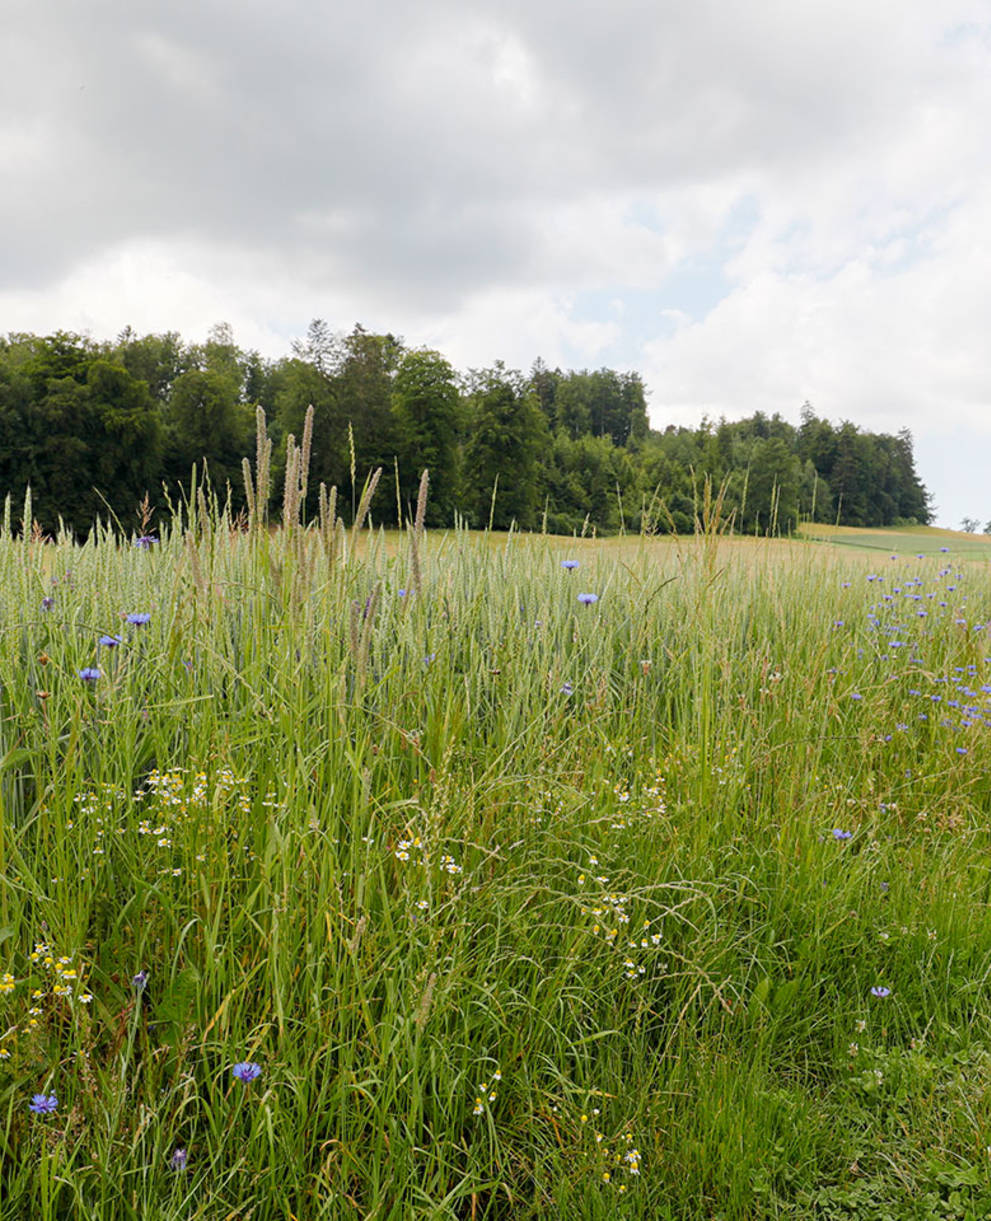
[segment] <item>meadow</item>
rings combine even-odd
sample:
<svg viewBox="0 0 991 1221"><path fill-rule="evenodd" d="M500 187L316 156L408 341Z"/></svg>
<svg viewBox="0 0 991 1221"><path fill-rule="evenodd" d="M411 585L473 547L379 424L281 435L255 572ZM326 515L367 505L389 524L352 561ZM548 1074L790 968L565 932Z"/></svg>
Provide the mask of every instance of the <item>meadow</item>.
<svg viewBox="0 0 991 1221"><path fill-rule="evenodd" d="M726 538L711 519L693 539L582 539L409 530L386 537L367 518L347 531L324 495L318 520L241 528L196 496L152 540L97 531L82 545L2 528L0 550L0 1218L99 1219L535 1218L736 1221L763 1218L985 1218L991 1216L991 947L987 745L991 716L991 605L986 554L960 549L958 536L885 534L886 546Z"/></svg>

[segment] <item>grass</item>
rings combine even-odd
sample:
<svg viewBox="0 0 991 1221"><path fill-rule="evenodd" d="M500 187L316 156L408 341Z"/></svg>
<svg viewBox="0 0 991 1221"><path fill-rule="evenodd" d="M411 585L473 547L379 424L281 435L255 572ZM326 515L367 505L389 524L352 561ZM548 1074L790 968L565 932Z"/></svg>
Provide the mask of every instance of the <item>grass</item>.
<svg viewBox="0 0 991 1221"><path fill-rule="evenodd" d="M0 536L0 1218L679 1218L977 1218L991 1215L988 845L989 601L983 569L958 550L888 559L828 545L731 540L564 540L542 537L345 535L335 526L235 532L221 514L180 515L149 550L97 535L84 546ZM33 1094L57 1096L53 1114L31 1113ZM231 1071L245 1061L261 1068L247 1083Z"/></svg>
<svg viewBox="0 0 991 1221"><path fill-rule="evenodd" d="M840 546L913 556L935 556L941 554L985 560L991 559L991 535L969 533L934 527L889 527L873 529L806 523L800 527L798 537Z"/></svg>

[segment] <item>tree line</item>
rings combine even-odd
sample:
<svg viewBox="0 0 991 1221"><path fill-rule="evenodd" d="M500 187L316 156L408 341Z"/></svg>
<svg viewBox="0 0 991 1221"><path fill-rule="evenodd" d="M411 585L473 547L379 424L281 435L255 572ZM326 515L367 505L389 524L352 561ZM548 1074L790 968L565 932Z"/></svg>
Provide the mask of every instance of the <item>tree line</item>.
<svg viewBox="0 0 991 1221"><path fill-rule="evenodd" d="M871 526L930 522L933 506L915 471L911 434L872 434L847 421L834 425L805 406L797 427L777 415L659 429L649 426L645 387L636 372L551 370L539 359L527 374L496 363L486 369L457 372L441 353L356 327L342 334L316 319L286 357L270 360L238 346L228 325L214 326L204 344L186 343L178 333L138 335L129 328L104 343L64 331L45 336L15 332L0 340L0 493L19 501L30 486L35 520L48 532L63 524L83 534L99 516L132 529L137 505L146 498L153 514L187 486L193 465L237 514L245 505L241 461L256 452L256 408L263 407L274 444L272 487L280 488L279 457L289 436L300 437L307 408L314 408L309 488L336 486L341 507L359 494L366 472L381 466L395 484L395 495L377 496L373 519L387 526L407 517L423 468L431 472L426 524L510 527L570 533L584 528L691 532L705 481L722 492L722 513L742 532L787 532L800 520Z"/></svg>

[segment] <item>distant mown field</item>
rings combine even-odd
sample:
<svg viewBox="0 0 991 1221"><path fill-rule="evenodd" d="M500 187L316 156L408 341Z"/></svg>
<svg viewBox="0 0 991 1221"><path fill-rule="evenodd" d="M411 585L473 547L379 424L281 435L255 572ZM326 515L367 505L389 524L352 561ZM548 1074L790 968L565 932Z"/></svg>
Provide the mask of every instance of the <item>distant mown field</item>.
<svg viewBox="0 0 991 1221"><path fill-rule="evenodd" d="M241 531L205 510L131 544L97 532L84 546L0 538L0 1219L624 1218L745 1221L767 1218L982 1218L991 1216L991 956L988 733L991 728L991 541L950 532L829 530L788 541L698 537L593 539L344 529L324 504L321 522Z"/></svg>

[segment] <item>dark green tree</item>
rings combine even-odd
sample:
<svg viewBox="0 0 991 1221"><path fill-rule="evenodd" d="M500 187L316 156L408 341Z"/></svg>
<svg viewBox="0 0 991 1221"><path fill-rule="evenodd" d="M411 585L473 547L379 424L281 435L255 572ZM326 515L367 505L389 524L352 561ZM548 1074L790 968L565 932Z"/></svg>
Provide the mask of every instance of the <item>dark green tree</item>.
<svg viewBox="0 0 991 1221"><path fill-rule="evenodd" d="M522 529L532 529L537 523L537 511L541 501L539 456L546 453L550 435L535 396L518 372L507 370L500 361L493 368L472 372L468 383L469 435L467 461L473 483L473 519L479 525L491 524L498 529L507 529L514 522Z"/></svg>
<svg viewBox="0 0 991 1221"><path fill-rule="evenodd" d="M430 473L430 494L427 505L427 525L448 526L453 525L460 483L461 410L456 376L449 362L437 352L429 349L414 349L406 352L401 359L393 384L393 405L398 445L401 495L407 505L416 497L420 474L425 467Z"/></svg>
<svg viewBox="0 0 991 1221"><path fill-rule="evenodd" d="M242 504L242 459L254 452L254 415L239 399L237 386L229 371L194 369L178 375L168 404L165 472L168 479L180 484L186 481L194 464L203 472L204 466L211 482L222 497L230 484L235 506Z"/></svg>

